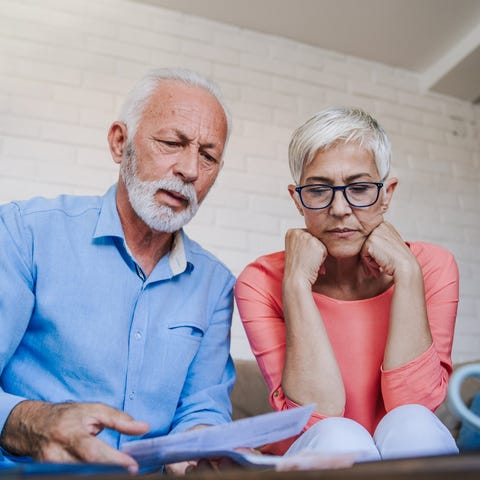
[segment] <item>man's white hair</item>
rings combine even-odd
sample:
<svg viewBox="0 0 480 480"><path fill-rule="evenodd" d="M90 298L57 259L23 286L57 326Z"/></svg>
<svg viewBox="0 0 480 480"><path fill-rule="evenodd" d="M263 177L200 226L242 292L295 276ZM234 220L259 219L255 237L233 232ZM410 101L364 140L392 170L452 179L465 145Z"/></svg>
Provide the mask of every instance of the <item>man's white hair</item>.
<svg viewBox="0 0 480 480"><path fill-rule="evenodd" d="M306 122L294 131L289 146L289 164L292 177L297 186L300 181L304 167L308 165L319 151L324 151L338 144L354 142L373 153L377 169L382 181L386 179L390 171L391 159L391 144L384 130L373 117L362 109L350 107L333 107L317 113Z"/></svg>
<svg viewBox="0 0 480 480"><path fill-rule="evenodd" d="M227 135L226 140L228 140L231 128L231 118L228 110L222 98L221 90L214 82L199 74L190 70L177 68L175 69L165 69L162 68L149 71L133 88L128 94L125 99L119 115L119 120L126 124L128 139L130 142L135 136L140 119L151 96L155 93L161 82L169 80L179 82L189 86L202 88L216 98L223 110L226 117L227 125Z"/></svg>

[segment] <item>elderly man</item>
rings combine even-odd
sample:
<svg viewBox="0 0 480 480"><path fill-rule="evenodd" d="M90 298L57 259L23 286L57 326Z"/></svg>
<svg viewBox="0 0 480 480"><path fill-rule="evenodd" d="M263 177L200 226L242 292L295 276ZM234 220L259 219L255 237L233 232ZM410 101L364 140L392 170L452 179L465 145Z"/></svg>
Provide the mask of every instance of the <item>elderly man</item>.
<svg viewBox="0 0 480 480"><path fill-rule="evenodd" d="M224 265L184 234L182 227L193 217L218 175L229 130L229 118L216 87L198 74L183 70L154 70L141 80L128 96L119 117L110 127L108 141L113 160L120 165L119 181L102 197L61 196L51 200L40 198L7 204L0 208L0 314L2 332L0 338L0 424L1 466L25 456L42 461L115 463L137 471L136 461L118 449L122 443L145 434L156 436L230 421L229 395L235 376L229 352L229 335L234 277Z"/></svg>

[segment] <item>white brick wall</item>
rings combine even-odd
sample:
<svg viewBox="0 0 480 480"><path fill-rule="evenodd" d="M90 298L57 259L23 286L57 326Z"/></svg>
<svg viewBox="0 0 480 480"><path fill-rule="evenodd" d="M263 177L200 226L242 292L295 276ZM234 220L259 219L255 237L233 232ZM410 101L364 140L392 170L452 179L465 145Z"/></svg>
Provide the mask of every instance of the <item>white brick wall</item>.
<svg viewBox="0 0 480 480"><path fill-rule="evenodd" d="M394 172L401 180L389 218L407 239L434 241L454 251L461 270L461 299L454 346L454 361L462 361L480 356L480 218L480 108L451 98L422 92L415 74L290 41L170 11L121 0L0 0L0 202L38 195L53 196L63 192L100 194L116 179L117 171L107 152L106 133L128 88L149 68L160 66L185 66L215 78L222 87L233 114L234 127L223 173L197 216L186 231L225 261L236 274L258 255L281 249L286 228L303 225L285 190L290 180L287 165L287 146L292 130L314 112L332 104L353 104L370 110L390 132L394 150ZM234 357L251 356L240 322L235 315L232 337Z"/></svg>

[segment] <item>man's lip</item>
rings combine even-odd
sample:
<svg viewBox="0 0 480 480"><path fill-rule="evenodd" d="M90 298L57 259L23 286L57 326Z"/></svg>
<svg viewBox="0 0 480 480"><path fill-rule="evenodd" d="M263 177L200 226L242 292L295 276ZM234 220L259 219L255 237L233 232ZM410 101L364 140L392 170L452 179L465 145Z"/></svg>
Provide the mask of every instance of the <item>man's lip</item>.
<svg viewBox="0 0 480 480"><path fill-rule="evenodd" d="M187 202L189 201L188 198L181 194L175 191L163 189L161 189L160 192L163 192L173 197L178 200Z"/></svg>
<svg viewBox="0 0 480 480"><path fill-rule="evenodd" d="M189 199L183 195L175 191L170 190L166 189L160 189L157 191L157 195L160 195L160 201L168 205L172 208L186 208L190 203Z"/></svg>

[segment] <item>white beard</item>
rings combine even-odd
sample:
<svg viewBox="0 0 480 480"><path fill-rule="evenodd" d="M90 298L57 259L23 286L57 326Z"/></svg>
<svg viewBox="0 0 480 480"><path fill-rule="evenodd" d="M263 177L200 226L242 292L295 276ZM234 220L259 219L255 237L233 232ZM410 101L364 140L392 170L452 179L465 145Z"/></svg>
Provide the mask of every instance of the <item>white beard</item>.
<svg viewBox="0 0 480 480"><path fill-rule="evenodd" d="M185 183L181 179L174 177L161 179L154 181L141 181L137 175L137 161L135 149L130 142L126 147L124 157L121 164L120 173L126 186L130 203L133 209L140 218L151 228L156 231L172 233L180 229L191 220L198 210L199 207L195 190L192 184ZM188 199L188 206L182 211L177 213L170 207L166 205L159 205L155 198L156 194L159 190L168 190L179 194Z"/></svg>

